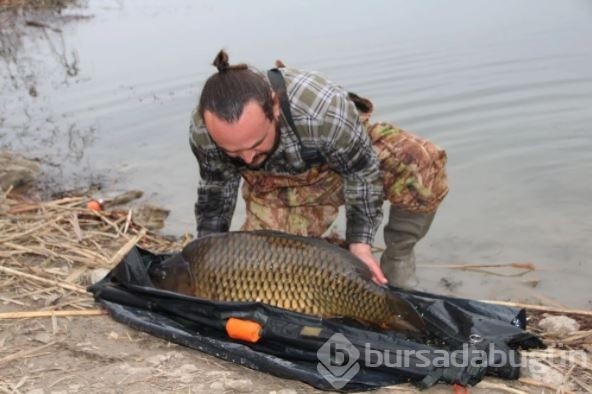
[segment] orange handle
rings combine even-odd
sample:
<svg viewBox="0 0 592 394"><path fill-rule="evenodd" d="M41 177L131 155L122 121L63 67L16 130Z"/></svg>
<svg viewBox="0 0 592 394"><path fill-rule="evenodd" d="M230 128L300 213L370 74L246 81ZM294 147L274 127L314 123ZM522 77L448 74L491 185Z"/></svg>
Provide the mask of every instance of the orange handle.
<svg viewBox="0 0 592 394"><path fill-rule="evenodd" d="M261 337L262 326L258 323L254 321L247 320L243 320L236 318L229 318L226 323L226 331L229 337L233 339L243 340L244 341L254 343L258 342Z"/></svg>
<svg viewBox="0 0 592 394"><path fill-rule="evenodd" d="M87 202L87 208L90 210L94 211L99 212L103 210L103 207L101 202L93 199Z"/></svg>

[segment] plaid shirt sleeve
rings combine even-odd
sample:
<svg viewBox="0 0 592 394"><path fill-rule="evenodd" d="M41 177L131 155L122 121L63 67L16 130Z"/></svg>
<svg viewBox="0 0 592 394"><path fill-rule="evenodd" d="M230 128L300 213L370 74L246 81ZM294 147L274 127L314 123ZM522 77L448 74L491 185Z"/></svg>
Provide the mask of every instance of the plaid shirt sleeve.
<svg viewBox="0 0 592 394"><path fill-rule="evenodd" d="M195 206L195 213L197 225L197 238L212 233L225 232L229 230L237 199L238 189L241 178L236 168L230 163L224 160L210 139L204 126L198 117L194 112L190 127L190 146L199 163L200 177L197 192L198 197Z"/></svg>
<svg viewBox="0 0 592 394"><path fill-rule="evenodd" d="M332 169L341 174L343 178L347 220L346 239L349 243L363 243L372 244L382 218L383 190L378 158L373 150L370 139L359 118L357 110L344 89L331 83L315 73L305 73L292 79L288 89L296 125L307 129L308 136L303 136L303 142L320 143L321 149Z"/></svg>

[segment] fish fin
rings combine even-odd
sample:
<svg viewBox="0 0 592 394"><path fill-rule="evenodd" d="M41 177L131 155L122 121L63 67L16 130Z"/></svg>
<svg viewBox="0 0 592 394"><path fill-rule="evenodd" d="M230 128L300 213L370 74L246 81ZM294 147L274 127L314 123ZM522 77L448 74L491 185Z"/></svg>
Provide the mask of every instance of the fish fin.
<svg viewBox="0 0 592 394"><path fill-rule="evenodd" d="M389 320L384 323L384 328L390 328L398 331L413 332L419 333L425 331L425 323L415 308L407 301L401 298L386 289L387 293L387 302L393 314Z"/></svg>
<svg viewBox="0 0 592 394"><path fill-rule="evenodd" d="M361 260L352 254L351 256L354 257L351 261L354 266L355 270L360 276L366 280L371 281L373 280L373 276L372 273L367 265Z"/></svg>

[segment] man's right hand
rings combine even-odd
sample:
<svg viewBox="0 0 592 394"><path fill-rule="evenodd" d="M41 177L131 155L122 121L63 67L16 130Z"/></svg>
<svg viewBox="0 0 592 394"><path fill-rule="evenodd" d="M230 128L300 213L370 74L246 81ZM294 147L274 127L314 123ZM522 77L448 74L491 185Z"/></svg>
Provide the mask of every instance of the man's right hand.
<svg viewBox="0 0 592 394"><path fill-rule="evenodd" d="M375 258L372 253L371 246L367 244L361 243L353 243L349 245L349 251L361 260L367 265L370 270L372 274L372 280L379 285L385 285L389 282L384 275L378 262Z"/></svg>

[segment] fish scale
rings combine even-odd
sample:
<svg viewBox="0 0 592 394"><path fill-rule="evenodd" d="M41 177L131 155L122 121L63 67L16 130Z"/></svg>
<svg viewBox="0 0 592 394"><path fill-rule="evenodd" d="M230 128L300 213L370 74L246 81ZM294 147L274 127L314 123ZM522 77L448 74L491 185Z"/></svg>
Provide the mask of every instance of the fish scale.
<svg viewBox="0 0 592 394"><path fill-rule="evenodd" d="M179 292L200 298L217 301L248 302L255 301L294 311L324 318L345 317L378 327L403 331L421 331L425 325L413 307L390 291L372 281L370 272L364 263L345 250L321 240L268 231L249 232L231 232L206 236L189 243L182 251L182 259L173 259L151 267L150 274L156 287ZM191 286L186 286L189 277Z"/></svg>

